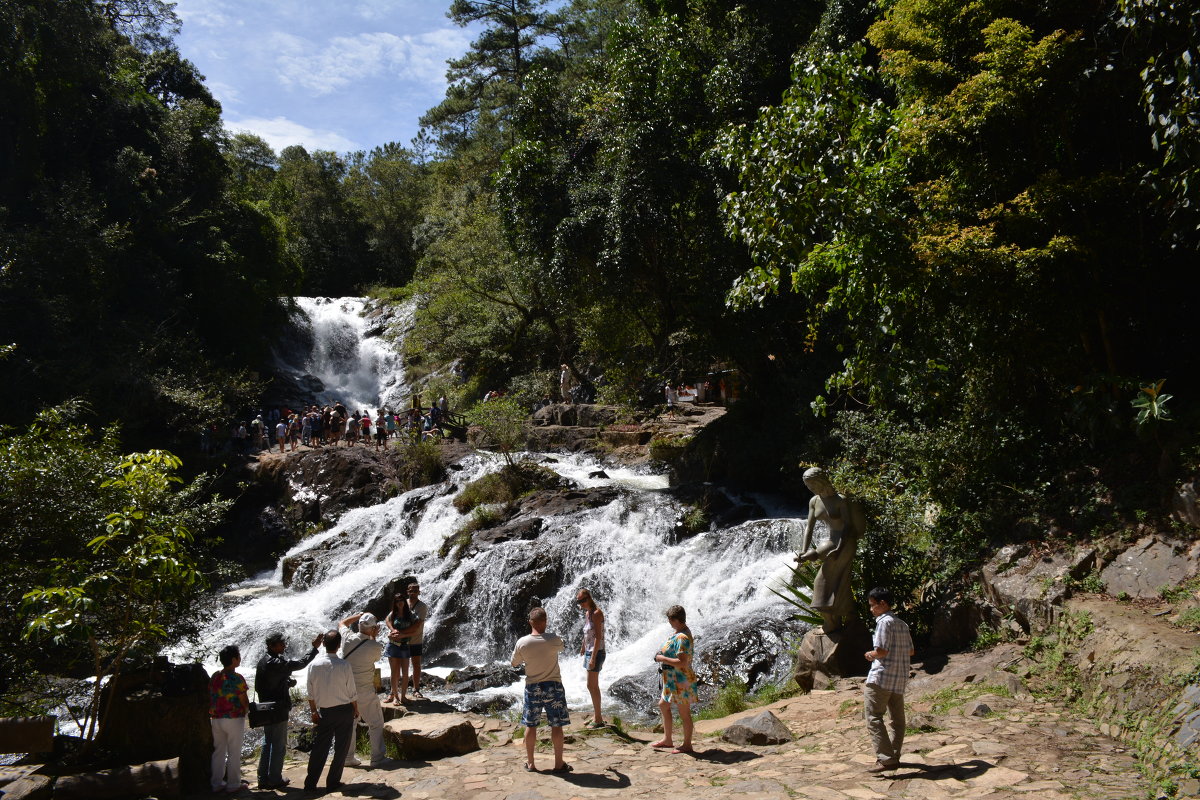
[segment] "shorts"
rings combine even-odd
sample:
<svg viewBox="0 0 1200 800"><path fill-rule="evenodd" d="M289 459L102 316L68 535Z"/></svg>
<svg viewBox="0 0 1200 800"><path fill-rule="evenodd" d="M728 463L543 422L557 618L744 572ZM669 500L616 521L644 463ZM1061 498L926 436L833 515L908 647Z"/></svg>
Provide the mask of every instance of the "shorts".
<svg viewBox="0 0 1200 800"><path fill-rule="evenodd" d="M417 658L422 656L423 650L423 645L420 643L410 643L408 646L410 657Z"/></svg>
<svg viewBox="0 0 1200 800"><path fill-rule="evenodd" d="M390 658L394 658L407 659L411 657L410 645L407 642L398 644L390 641L385 648L385 655Z"/></svg>
<svg viewBox="0 0 1200 800"><path fill-rule="evenodd" d="M606 657L606 650L599 650L596 656L596 665L594 670L589 668L592 652L589 650L584 653L583 658L583 663L587 672L600 672L604 664Z"/></svg>
<svg viewBox="0 0 1200 800"><path fill-rule="evenodd" d="M545 709L548 726L553 727L565 727L570 723L563 684L556 681L546 681L526 685L524 695L524 709L521 721L526 728L536 728L540 722L541 710Z"/></svg>

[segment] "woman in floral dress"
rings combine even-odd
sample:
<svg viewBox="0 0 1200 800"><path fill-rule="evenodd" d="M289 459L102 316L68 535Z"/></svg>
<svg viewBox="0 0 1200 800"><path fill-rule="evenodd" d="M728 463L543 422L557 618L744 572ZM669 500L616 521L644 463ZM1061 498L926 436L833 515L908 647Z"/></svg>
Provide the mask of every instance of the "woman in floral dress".
<svg viewBox="0 0 1200 800"><path fill-rule="evenodd" d="M652 744L653 748L671 748L674 753L693 753L692 741L693 723L691 715L691 705L699 700L695 686L696 679L691 664L694 650L691 632L686 623L686 613L682 606L674 605L666 611L666 618L674 631L654 659L660 666L663 687L659 707L663 722L664 734L661 740ZM671 704L677 704L683 731L683 741L678 747L674 746L672 738L673 724Z"/></svg>

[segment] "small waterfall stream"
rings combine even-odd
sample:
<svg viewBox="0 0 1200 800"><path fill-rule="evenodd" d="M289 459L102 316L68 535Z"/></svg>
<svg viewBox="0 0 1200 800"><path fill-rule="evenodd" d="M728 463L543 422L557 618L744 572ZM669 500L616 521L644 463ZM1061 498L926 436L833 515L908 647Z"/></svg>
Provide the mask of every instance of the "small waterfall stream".
<svg viewBox="0 0 1200 800"><path fill-rule="evenodd" d="M297 311L293 318L294 329L275 348L275 370L298 386L310 389L316 402L327 404L340 400L350 409L373 411L384 405L397 410L405 405L407 390L402 362L396 350L370 326L364 316L369 303L365 297L296 297ZM410 303L401 306L388 321L402 328L411 320L414 306Z"/></svg>

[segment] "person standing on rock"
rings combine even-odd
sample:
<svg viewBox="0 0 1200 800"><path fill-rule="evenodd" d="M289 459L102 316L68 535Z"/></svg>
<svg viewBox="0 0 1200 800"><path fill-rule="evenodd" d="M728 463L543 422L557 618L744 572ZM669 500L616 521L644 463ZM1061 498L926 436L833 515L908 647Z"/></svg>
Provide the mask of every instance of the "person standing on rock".
<svg viewBox="0 0 1200 800"><path fill-rule="evenodd" d="M420 600L420 589L418 581L414 578L405 589L406 601L411 616L413 620L409 641L409 649L412 672L412 698L417 699L425 699L420 690L421 673L423 650L423 637L424 627L429 615L429 608L427 604Z"/></svg>
<svg viewBox="0 0 1200 800"><path fill-rule="evenodd" d="M873 649L864 654L871 665L864 688L865 718L877 760L867 771L871 773L879 773L897 768L905 733L904 695L910 667L910 660L914 652L909 626L891 613L894 602L892 592L884 587L875 587L868 594L869 609L876 619L876 628L873 638ZM890 715L890 736L883 719L885 712Z"/></svg>
<svg viewBox="0 0 1200 800"><path fill-rule="evenodd" d="M697 702L696 677L691 667L694 649L691 631L686 624L686 612L682 606L674 605L666 611L667 620L674 632L654 657L654 661L660 665L662 687L659 708L663 721L664 736L661 740L652 744L653 748L671 748L675 754L694 752L692 744L693 724L691 713L691 705ZM683 742L676 748L673 743L672 702L678 707L683 734Z"/></svg>
<svg viewBox="0 0 1200 800"><path fill-rule="evenodd" d="M260 702L274 702L274 714L277 721L263 726L263 740L258 769L258 789L265 790L285 788L290 782L281 775L286 749L289 712L291 707L290 687L295 683L290 677L291 673L304 668L316 657L323 638L323 634L318 634L312 643L310 652L302 659L288 660L284 654L287 642L283 632L273 632L266 639L267 654L257 663L255 675L255 688Z"/></svg>
<svg viewBox="0 0 1200 800"><path fill-rule="evenodd" d="M604 633L604 613L596 604L589 590L581 588L577 594L576 601L584 611L583 636L581 651L587 676L587 687L593 704L593 719L584 725L590 728L601 728L605 726L602 715L599 675L606 657Z"/></svg>
<svg viewBox="0 0 1200 800"><path fill-rule="evenodd" d="M375 665L383 652L383 644L377 640L380 624L375 616L367 612L361 612L342 620L341 625L345 630L343 634L342 658L351 664L356 689L359 718L368 726L371 752L369 764L373 768L384 766L386 759L383 731L384 719L374 679ZM352 751L348 756L346 765L358 766L359 762ZM356 633L351 628L356 622L358 629Z"/></svg>
<svg viewBox="0 0 1200 800"><path fill-rule="evenodd" d="M355 719L358 715L356 689L351 665L336 655L342 638L338 630L330 630L323 635L324 651L309 667L306 689L313 722L316 727L304 785L305 792L315 792L332 745L333 752L326 783L330 791L338 790L342 785L341 779L345 761L353 740Z"/></svg>
<svg viewBox="0 0 1200 800"><path fill-rule="evenodd" d="M389 661L391 690L387 699L390 703L406 703L409 671L411 657L410 638L418 624L408 603L405 592L396 592L393 597L392 609L384 620L388 630L388 643L385 651Z"/></svg>
<svg viewBox="0 0 1200 800"><path fill-rule="evenodd" d="M564 649L563 639L552 633L546 633L547 615L543 608L536 607L530 611L528 619L532 633L519 639L512 655L511 664L514 668L524 664L526 676L522 722L526 729L524 735L527 756L525 771L536 771L535 761L536 731L544 708L551 733L555 762L552 772L571 772L571 767L563 760L564 728L570 721L557 657Z"/></svg>

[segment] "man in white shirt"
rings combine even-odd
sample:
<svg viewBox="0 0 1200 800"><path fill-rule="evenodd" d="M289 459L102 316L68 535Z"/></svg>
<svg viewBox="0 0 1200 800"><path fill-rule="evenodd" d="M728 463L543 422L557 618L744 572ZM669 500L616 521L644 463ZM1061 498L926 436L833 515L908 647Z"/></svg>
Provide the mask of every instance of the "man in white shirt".
<svg viewBox="0 0 1200 800"><path fill-rule="evenodd" d="M385 765L386 759L383 731L384 721L381 704L375 688L374 671L384 646L377 638L380 626L376 617L368 612L362 612L342 620L343 635L342 656L351 666L355 682L359 718L368 726L371 750L370 766L374 769ZM359 763L352 750L345 763L356 767ZM357 633L351 628L356 622L358 626Z"/></svg>
<svg viewBox="0 0 1200 800"><path fill-rule="evenodd" d="M530 611L529 618L531 633L518 640L511 659L512 666L525 665L526 677L522 723L526 728L524 736L527 754L526 771L536 771L535 762L536 729L540 721L541 711L545 709L555 756L555 765L551 772L571 772L571 767L563 761L563 728L570 722L558 662L558 655L564 650L564 642L554 633L546 633L547 617L544 608L536 607Z"/></svg>
<svg viewBox="0 0 1200 800"><path fill-rule="evenodd" d="M353 740L354 722L358 714L356 689L350 663L336 656L342 637L337 630L329 630L323 637L325 652L316 658L309 668L307 680L308 700L316 730L304 786L306 791L315 792L332 743L333 754L326 785L330 791L339 789L345 760Z"/></svg>

